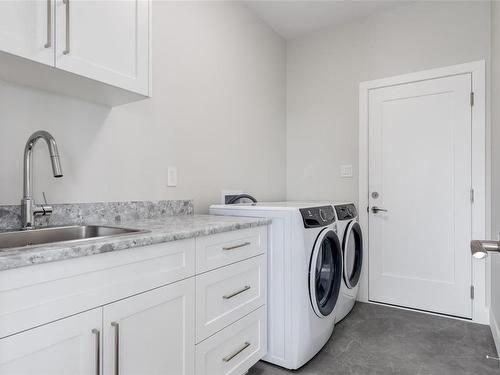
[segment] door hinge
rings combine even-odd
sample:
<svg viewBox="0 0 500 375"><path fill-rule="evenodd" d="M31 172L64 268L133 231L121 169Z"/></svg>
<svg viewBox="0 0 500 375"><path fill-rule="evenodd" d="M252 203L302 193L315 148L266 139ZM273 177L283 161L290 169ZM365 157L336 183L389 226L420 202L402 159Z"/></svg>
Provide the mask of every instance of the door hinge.
<svg viewBox="0 0 500 375"><path fill-rule="evenodd" d="M474 104L474 92L471 92L470 95L470 105L473 106Z"/></svg>
<svg viewBox="0 0 500 375"><path fill-rule="evenodd" d="M471 299L474 299L474 287L475 286L471 285L470 290L470 295Z"/></svg>
<svg viewBox="0 0 500 375"><path fill-rule="evenodd" d="M474 203L474 190L472 187L470 190L470 199L471 203Z"/></svg>

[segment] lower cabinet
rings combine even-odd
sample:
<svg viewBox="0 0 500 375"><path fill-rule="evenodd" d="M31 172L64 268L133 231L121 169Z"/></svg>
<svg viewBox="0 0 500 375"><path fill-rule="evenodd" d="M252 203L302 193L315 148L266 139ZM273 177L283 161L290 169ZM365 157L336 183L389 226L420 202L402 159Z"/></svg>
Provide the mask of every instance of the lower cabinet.
<svg viewBox="0 0 500 375"><path fill-rule="evenodd" d="M0 347L0 375L242 375L267 353L267 266L266 243L267 228L259 227L203 238L195 244L194 240L150 247L134 251L105 254L57 263L48 268L40 266L34 277L21 271L2 275L0 282L8 279L10 283L0 289ZM199 273L195 273L195 250L202 253L204 261ZM27 276L37 279L26 287L10 280L24 280Z"/></svg>
<svg viewBox="0 0 500 375"><path fill-rule="evenodd" d="M194 375L195 349L195 282L193 277L182 281L127 298L117 302L32 329L0 340L0 375L97 375L101 374L140 375L150 374L175 375Z"/></svg>
<svg viewBox="0 0 500 375"><path fill-rule="evenodd" d="M4 375L47 375L98 374L101 365L100 356L100 336L102 321L102 309L98 308L14 335L0 340L0 374Z"/></svg>
<svg viewBox="0 0 500 375"><path fill-rule="evenodd" d="M103 307L103 354L104 374L137 375L156 374L169 375L194 375L195 309L195 290L194 277L168 286L162 287Z"/></svg>

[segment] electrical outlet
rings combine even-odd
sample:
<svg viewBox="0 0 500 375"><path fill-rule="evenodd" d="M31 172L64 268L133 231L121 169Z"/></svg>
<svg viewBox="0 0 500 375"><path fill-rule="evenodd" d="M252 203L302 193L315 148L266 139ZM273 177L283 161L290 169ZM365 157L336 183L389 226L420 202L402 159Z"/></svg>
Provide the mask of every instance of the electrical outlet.
<svg viewBox="0 0 500 375"><path fill-rule="evenodd" d="M173 187L177 186L177 168L174 166L169 166L167 169L167 186L169 187Z"/></svg>

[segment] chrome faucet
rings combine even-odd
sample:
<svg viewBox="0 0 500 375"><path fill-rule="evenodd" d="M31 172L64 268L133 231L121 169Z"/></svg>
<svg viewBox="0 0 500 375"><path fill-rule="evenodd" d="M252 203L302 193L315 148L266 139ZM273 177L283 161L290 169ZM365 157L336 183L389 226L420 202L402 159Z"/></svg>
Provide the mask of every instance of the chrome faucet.
<svg viewBox="0 0 500 375"><path fill-rule="evenodd" d="M39 139L43 139L47 144L49 151L53 173L54 177L63 177L57 145L55 140L50 133L40 130L32 134L27 141L24 151L24 163L23 186L23 196L21 203L22 229L27 230L34 229L34 220L35 216L39 216L50 215L52 212L52 207L46 204L44 205L39 205L35 204L32 194L32 162L33 148Z"/></svg>

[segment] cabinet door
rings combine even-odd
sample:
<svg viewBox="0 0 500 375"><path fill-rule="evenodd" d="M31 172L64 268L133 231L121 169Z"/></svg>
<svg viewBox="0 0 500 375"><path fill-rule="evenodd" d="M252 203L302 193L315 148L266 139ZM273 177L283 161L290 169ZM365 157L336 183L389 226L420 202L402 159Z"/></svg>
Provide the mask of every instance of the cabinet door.
<svg viewBox="0 0 500 375"><path fill-rule="evenodd" d="M100 365L100 353L99 334L101 330L102 318L102 309L99 308L35 328L0 340L0 374L19 375L95 375Z"/></svg>
<svg viewBox="0 0 500 375"><path fill-rule="evenodd" d="M120 1L106 0L55 0L56 4L56 56L55 63L57 68L128 90L148 95L149 91L149 0L124 0Z"/></svg>
<svg viewBox="0 0 500 375"><path fill-rule="evenodd" d="M54 0L11 0L7 1L0 1L0 50L12 54L26 58L49 65L54 65L54 41L53 24Z"/></svg>
<svg viewBox="0 0 500 375"><path fill-rule="evenodd" d="M191 278L119 301L104 307L103 323L104 327L104 374L109 375L117 374L124 375L155 375L159 374L166 375L194 375L194 354L195 350L194 321L194 278Z"/></svg>

